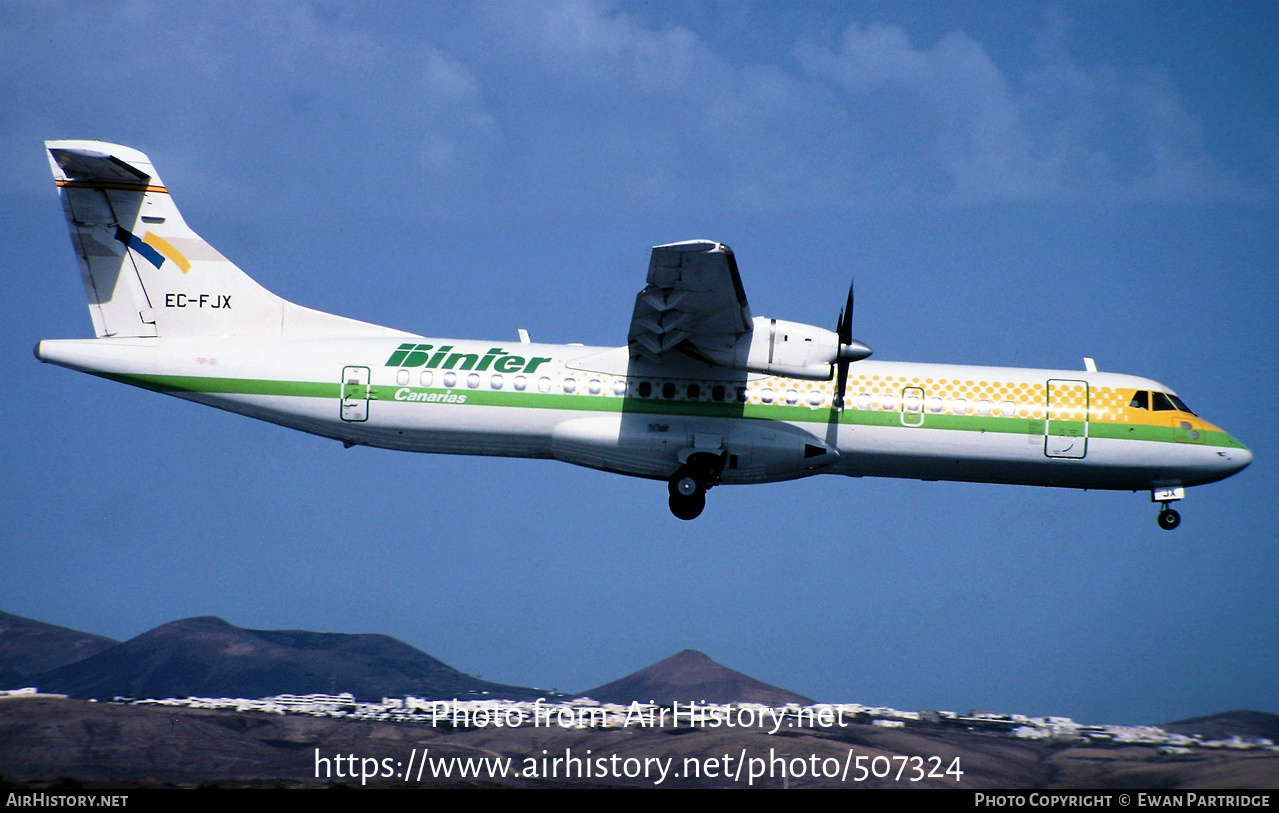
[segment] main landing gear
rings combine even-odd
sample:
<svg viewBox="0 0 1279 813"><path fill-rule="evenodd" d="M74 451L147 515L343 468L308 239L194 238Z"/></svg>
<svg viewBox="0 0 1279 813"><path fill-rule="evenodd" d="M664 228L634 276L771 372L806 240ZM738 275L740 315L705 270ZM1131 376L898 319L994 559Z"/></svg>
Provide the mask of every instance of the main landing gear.
<svg viewBox="0 0 1279 813"><path fill-rule="evenodd" d="M673 515L682 520L692 520L699 516L705 506L706 487L690 475L672 477L669 486L670 494L668 504Z"/></svg>
<svg viewBox="0 0 1279 813"><path fill-rule="evenodd" d="M716 455L707 453L698 453L690 456L687 461L673 474L668 482L669 498L668 505L673 515L682 520L692 520L699 516L704 509L706 501L705 493L717 483L727 458L727 454Z"/></svg>

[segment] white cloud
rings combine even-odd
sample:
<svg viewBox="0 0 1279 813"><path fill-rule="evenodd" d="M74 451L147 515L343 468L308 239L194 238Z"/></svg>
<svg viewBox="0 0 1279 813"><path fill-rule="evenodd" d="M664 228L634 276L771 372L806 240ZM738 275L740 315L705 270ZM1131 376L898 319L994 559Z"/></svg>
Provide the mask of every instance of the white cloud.
<svg viewBox="0 0 1279 813"><path fill-rule="evenodd" d="M500 172L504 184L533 188L567 175L575 180L565 202L677 206L690 195L759 210L1089 199L1106 201L1247 199L1262 194L1218 167L1200 122L1166 71L1083 63L1072 55L1070 29L1061 15L1049 17L1025 64L1007 65L975 35L956 30L922 43L905 27L875 23L848 25L830 40L800 39L788 57L770 60L656 12L632 13L588 0L448 7L407 7L390 14L356 5L294 1L182 8L137 0L111 10L53 2L17 4L0 27L0 77L10 91L0 114L0 145L18 146L36 132L126 140L160 151L173 144L168 162L203 153L202 138L272 154L300 150L335 161L355 151L386 155L379 177L424 171L441 199L465 188L473 198ZM55 56L43 44L55 30L78 46ZM778 12L768 8L742 11L758 26ZM378 183L364 176L343 183Z"/></svg>
<svg viewBox="0 0 1279 813"><path fill-rule="evenodd" d="M531 4L490 20L506 48L538 67L535 76L521 78L533 95L595 140L573 152L585 177L622 171L630 194L654 196L699 176L702 191L754 209L805 206L961 205L1031 200L1207 200L1249 197L1246 187L1218 169L1172 84L1157 71L1081 65L1071 54L1066 20L1049 14L1029 67L1002 67L977 38L955 29L931 43L915 44L902 26L851 24L830 44L801 40L788 64L742 63L737 53L716 49L688 27L660 25L588 0Z"/></svg>
<svg viewBox="0 0 1279 813"><path fill-rule="evenodd" d="M948 33L931 46L915 46L901 26L851 24L833 48L808 42L798 45L794 56L810 77L838 88L850 119L875 121L870 143L881 148L875 157L891 162L885 180L894 174L906 185L923 170L933 178L920 186L952 204L1017 200L1080 199L1124 201L1233 199L1250 196L1244 185L1217 170L1202 143L1199 124L1187 113L1167 76L1156 69L1121 72L1109 66L1084 67L1071 57L1063 20L1051 16L1046 33L1040 37L1036 65L1019 77L999 67L982 45L959 30ZM859 144L849 141L856 165Z"/></svg>
<svg viewBox="0 0 1279 813"><path fill-rule="evenodd" d="M425 58L423 104L425 133L421 158L423 166L430 170L450 173L475 169L477 163L487 163L483 154L498 143L498 131L496 119L486 108L478 79L462 62L435 48L429 48Z"/></svg>

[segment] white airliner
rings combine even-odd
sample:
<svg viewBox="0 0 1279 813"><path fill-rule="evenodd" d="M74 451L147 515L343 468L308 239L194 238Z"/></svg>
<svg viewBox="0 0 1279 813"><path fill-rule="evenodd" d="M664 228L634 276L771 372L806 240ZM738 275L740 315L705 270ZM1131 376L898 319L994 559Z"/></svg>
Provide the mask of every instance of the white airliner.
<svg viewBox="0 0 1279 813"><path fill-rule="evenodd" d="M698 240L654 247L644 288L637 294L627 344L618 348L534 344L521 329L519 342L436 339L317 311L285 301L260 286L187 227L147 156L131 148L95 141L46 142L83 279L97 339L40 341L35 354L41 360L357 445L423 452L545 458L669 483L669 509L682 520L700 515L708 488L832 474L1143 491L1162 504L1159 526L1174 529L1181 519L1168 503L1184 498L1185 487L1221 480L1249 465L1251 454L1238 440L1192 413L1170 388L1149 379L1094 370L1076 371L865 361L872 351L851 337L852 290L835 330L752 315L733 254L723 243Z"/></svg>

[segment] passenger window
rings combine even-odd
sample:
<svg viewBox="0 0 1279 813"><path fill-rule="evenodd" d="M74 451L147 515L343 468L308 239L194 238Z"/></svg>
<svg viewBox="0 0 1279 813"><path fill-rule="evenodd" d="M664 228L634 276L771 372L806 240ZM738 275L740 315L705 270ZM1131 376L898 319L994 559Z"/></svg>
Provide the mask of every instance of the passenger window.
<svg viewBox="0 0 1279 813"><path fill-rule="evenodd" d="M1136 391L1129 405L1131 408L1135 408L1149 410L1149 393L1146 391Z"/></svg>
<svg viewBox="0 0 1279 813"><path fill-rule="evenodd" d="M527 384L527 377L520 375L515 377L513 384L516 391L525 391Z"/></svg>
<svg viewBox="0 0 1279 813"><path fill-rule="evenodd" d="M1175 411L1175 408L1167 395L1161 392L1155 391L1152 393L1153 409L1156 411Z"/></svg>
<svg viewBox="0 0 1279 813"><path fill-rule="evenodd" d="M625 396L627 388L627 384L625 379L617 379L614 383L614 394L619 397Z"/></svg>
<svg viewBox="0 0 1279 813"><path fill-rule="evenodd" d="M549 377L542 376L538 380L538 390L544 393L548 393L551 388L551 381Z"/></svg>
<svg viewBox="0 0 1279 813"><path fill-rule="evenodd" d="M652 392L652 384L648 381L641 381L637 387L637 391L640 397L647 398L651 396Z"/></svg>
<svg viewBox="0 0 1279 813"><path fill-rule="evenodd" d="M671 399L675 397L676 393L676 385L672 382L665 382L662 387L662 394L664 398Z"/></svg>
<svg viewBox="0 0 1279 813"><path fill-rule="evenodd" d="M598 395L601 391L601 382L597 379L590 379L588 382L588 389L591 395Z"/></svg>
<svg viewBox="0 0 1279 813"><path fill-rule="evenodd" d="M501 390L503 386L504 380L502 374L493 374L490 378L490 387L494 390Z"/></svg>
<svg viewBox="0 0 1279 813"><path fill-rule="evenodd" d="M479 387L481 380L478 373L470 373L467 378L467 384L468 388L475 389Z"/></svg>
<svg viewBox="0 0 1279 813"><path fill-rule="evenodd" d="M405 369L401 369L396 372L396 383L401 386L406 386L409 382L409 372Z"/></svg>
<svg viewBox="0 0 1279 813"><path fill-rule="evenodd" d="M725 389L723 385L717 385L712 386L711 394L713 401L723 401L725 396Z"/></svg>
<svg viewBox="0 0 1279 813"><path fill-rule="evenodd" d="M737 401L744 404L748 402L748 387L738 387L736 393Z"/></svg>
<svg viewBox="0 0 1279 813"><path fill-rule="evenodd" d="M443 383L446 388L451 388L455 386L457 378L456 374L452 372L446 372L443 377Z"/></svg>
<svg viewBox="0 0 1279 813"><path fill-rule="evenodd" d="M700 386L694 382L687 385L686 392L688 400L698 400L700 397Z"/></svg>
<svg viewBox="0 0 1279 813"><path fill-rule="evenodd" d="M571 394L575 392L576 388L576 383L574 379L570 377L563 380L562 386L565 393Z"/></svg>
<svg viewBox="0 0 1279 813"><path fill-rule="evenodd" d="M431 371L423 371L420 375L420 382L422 387L431 387L433 380L433 375Z"/></svg>

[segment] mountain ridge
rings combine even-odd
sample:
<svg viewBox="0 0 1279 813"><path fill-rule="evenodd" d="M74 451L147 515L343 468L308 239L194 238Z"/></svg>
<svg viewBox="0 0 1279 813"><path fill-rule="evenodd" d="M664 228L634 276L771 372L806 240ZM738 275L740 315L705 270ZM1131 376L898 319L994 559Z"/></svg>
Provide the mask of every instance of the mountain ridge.
<svg viewBox="0 0 1279 813"><path fill-rule="evenodd" d="M412 695L428 699L526 699L588 696L600 702L714 703L813 704L813 700L725 667L698 650L686 649L616 680L570 695L553 691L494 683L471 676L396 638L378 633L329 633L300 630L261 630L241 628L212 615L170 621L124 642L0 611L0 690L29 687L79 698L214 696L252 698L288 694L348 692L365 700ZM1279 715L1255 710L1235 710L1159 724L1166 731L1220 740L1235 736L1279 739Z"/></svg>
<svg viewBox="0 0 1279 813"><path fill-rule="evenodd" d="M811 705L814 701L795 693L763 682L719 664L698 650L687 649L612 682L587 690L583 694L599 701L625 704L636 700L667 704L674 702L738 703L745 702L782 706L792 703Z"/></svg>
<svg viewBox="0 0 1279 813"><path fill-rule="evenodd" d="M318 633L301 630L256 630L240 628L212 615L171 621L81 660L29 677L41 690L80 698L213 696L251 698L285 694L349 692L361 699L414 695L431 700L486 696L528 699L555 694L543 690L494 683L470 676L395 638L380 634Z"/></svg>
<svg viewBox="0 0 1279 813"><path fill-rule="evenodd" d="M0 610L0 687L16 687L29 677L79 661L118 644L116 640L5 612Z"/></svg>

